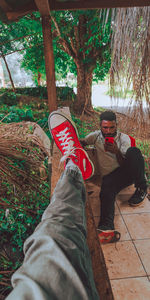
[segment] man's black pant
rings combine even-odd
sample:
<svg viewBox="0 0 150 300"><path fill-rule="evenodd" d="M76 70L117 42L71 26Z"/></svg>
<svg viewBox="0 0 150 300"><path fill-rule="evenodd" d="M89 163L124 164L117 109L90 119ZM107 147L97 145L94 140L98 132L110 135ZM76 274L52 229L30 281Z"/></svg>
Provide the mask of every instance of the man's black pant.
<svg viewBox="0 0 150 300"><path fill-rule="evenodd" d="M135 187L139 187L143 189L147 188L146 187L146 183L144 163L144 159L139 149L135 147L131 147L127 150L126 154L126 158L122 166L114 170L114 171L103 177L100 195L101 207L101 216L99 226L105 226L109 228L107 229L114 229L114 208L115 196L124 188L134 183Z"/></svg>

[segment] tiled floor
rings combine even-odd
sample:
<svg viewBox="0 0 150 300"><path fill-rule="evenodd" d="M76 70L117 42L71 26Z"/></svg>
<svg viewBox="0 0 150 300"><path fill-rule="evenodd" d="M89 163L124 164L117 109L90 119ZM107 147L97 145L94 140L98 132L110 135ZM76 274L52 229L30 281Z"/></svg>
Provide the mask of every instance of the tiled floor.
<svg viewBox="0 0 150 300"><path fill-rule="evenodd" d="M121 240L115 244L111 244L103 245L102 247L114 296L114 300L150 300L150 201L146 198L143 204L138 207L130 207L127 201L134 191L134 187L129 187L121 192L117 197L116 201L115 220L115 227L121 234ZM95 192L90 195L90 200L96 224L97 226L99 219L99 212L98 189L94 187ZM91 191L93 188L91 184Z"/></svg>

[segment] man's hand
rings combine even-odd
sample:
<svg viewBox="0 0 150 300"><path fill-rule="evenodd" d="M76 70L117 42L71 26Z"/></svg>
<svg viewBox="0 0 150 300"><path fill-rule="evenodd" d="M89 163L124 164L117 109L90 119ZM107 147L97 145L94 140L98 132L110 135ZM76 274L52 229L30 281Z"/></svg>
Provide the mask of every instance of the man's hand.
<svg viewBox="0 0 150 300"><path fill-rule="evenodd" d="M87 144L84 139L85 138L83 138L79 140L82 146L83 147L87 145Z"/></svg>
<svg viewBox="0 0 150 300"><path fill-rule="evenodd" d="M118 146L117 145L116 141L113 142L115 143L111 143L107 142L104 144L104 147L105 151L108 151L112 153L117 154L119 150Z"/></svg>
<svg viewBox="0 0 150 300"><path fill-rule="evenodd" d="M120 166L124 163L125 159L125 156L123 156L117 145L116 141L115 140L113 144L111 143L106 142L104 145L105 152L106 151L108 151L116 155L117 160Z"/></svg>

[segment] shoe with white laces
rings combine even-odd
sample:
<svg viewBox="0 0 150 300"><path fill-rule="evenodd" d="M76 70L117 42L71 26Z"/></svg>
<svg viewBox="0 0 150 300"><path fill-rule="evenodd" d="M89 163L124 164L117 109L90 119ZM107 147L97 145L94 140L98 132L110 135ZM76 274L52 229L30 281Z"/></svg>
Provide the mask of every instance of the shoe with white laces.
<svg viewBox="0 0 150 300"><path fill-rule="evenodd" d="M58 109L58 110L51 113L48 120L49 127L51 134L54 139L57 146L59 148L63 155L61 161L66 161L67 159L71 159L79 168L82 174L84 180L89 179L94 173L94 168L93 164L90 160L86 152L82 147L79 141L78 137L78 133L75 125L69 116L65 115L65 113L60 109Z"/></svg>

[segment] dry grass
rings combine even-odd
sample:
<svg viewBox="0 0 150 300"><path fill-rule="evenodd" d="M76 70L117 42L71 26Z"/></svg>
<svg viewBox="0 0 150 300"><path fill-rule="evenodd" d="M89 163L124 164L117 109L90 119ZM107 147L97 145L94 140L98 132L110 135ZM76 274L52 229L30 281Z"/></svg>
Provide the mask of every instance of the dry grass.
<svg viewBox="0 0 150 300"><path fill-rule="evenodd" d="M120 86L124 90L129 89L131 86L133 90L133 99L135 99L135 103L134 110L130 110L129 114L138 126L140 131L142 130L143 124L150 119L150 7L136 7L132 8L118 8L115 13L113 30L112 45L112 63L110 71L110 83L113 88ZM143 103L143 99L146 100L147 106L144 113Z"/></svg>
<svg viewBox="0 0 150 300"><path fill-rule="evenodd" d="M18 134L20 123L10 123L12 124L0 125L0 173L4 179L25 191L27 186L33 189L38 189L39 184L41 180L39 174L39 168L45 157L44 155L44 151L43 147L39 141L39 140L34 137L34 142L31 138L24 135L20 136ZM22 122L21 126L25 126L24 130L26 133L26 124Z"/></svg>
<svg viewBox="0 0 150 300"><path fill-rule="evenodd" d="M19 248L21 245L27 234L29 235L31 228L33 229L36 223L40 219L41 211L45 208L45 204L49 201L49 193L46 194L43 187L45 183L41 180L40 173L41 164L47 155L46 148L43 148L40 139L36 138L32 133L33 126L29 126L28 122L20 122L22 123L0 124L0 175L1 179L0 186L0 196L1 220L0 261L1 268L0 273L0 299L5 299L5 297L11 289L10 278L12 274L23 258L22 253ZM7 224L7 230L1 226ZM27 220L30 220L29 224L25 224ZM20 218L19 215L23 215L23 218ZM32 194L34 198L30 198ZM13 248L16 249L14 252Z"/></svg>

